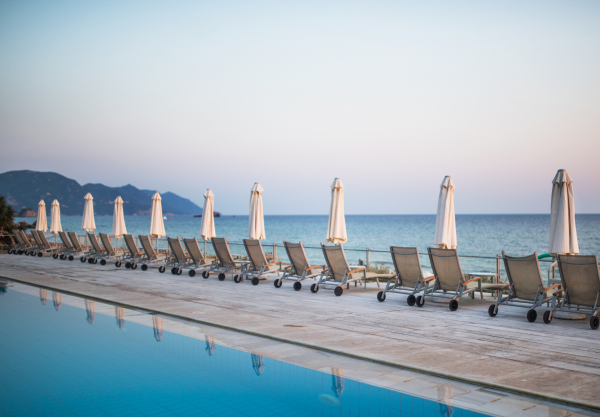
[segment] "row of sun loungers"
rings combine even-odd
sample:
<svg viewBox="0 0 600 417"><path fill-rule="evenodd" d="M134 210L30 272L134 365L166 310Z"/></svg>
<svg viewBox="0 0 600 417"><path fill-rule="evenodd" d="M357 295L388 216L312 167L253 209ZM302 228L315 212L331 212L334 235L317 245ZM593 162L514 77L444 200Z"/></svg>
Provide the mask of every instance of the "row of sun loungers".
<svg viewBox="0 0 600 417"><path fill-rule="evenodd" d="M283 241L290 264L284 268L281 261L269 262L258 239L243 239L247 258L233 257L226 238L212 238L215 257L204 255L196 238L192 239L168 238L169 251L156 251L148 236L139 236L140 249L133 235L124 235L124 249L114 248L108 235L100 233L100 242L94 233L88 233L89 246L82 246L75 232L59 233L62 245L49 243L42 232L32 231L33 242L20 230L14 235L19 245L12 249L12 253L24 253L40 256L51 255L56 258L73 260L76 255L83 262L105 265L111 260L118 267L125 263L126 268L135 269L141 264L142 271L154 266L163 274L169 266L173 275L182 275L184 268L192 278L201 269L203 279L215 273L220 281L224 281L230 272L236 284L248 279L256 286L269 275L277 274L273 285L279 289L285 281L292 281L294 290L300 291L304 280L313 279L310 289L314 294L321 288L332 289L337 297L352 283L368 279L366 267L349 265L342 245L321 245L326 264L310 266L303 244ZM549 308L543 312L543 322L550 323L556 310L574 311L590 314L590 327L595 330L600 326L600 273L596 256L574 255L556 255L562 283L546 287L540 269L537 253L523 257L508 256L503 250L502 257L508 280L507 284L482 284L482 277L465 278L457 251L453 249L427 248L433 274L425 274L422 269L418 248L391 246L390 251L396 274L378 277L389 279L385 288L377 294L377 299L383 303L390 294L404 295L409 306L423 307L427 298L447 299L450 311L458 310L460 299L465 296L473 298L477 292L483 300L483 290L498 293L496 302L488 307L489 317L496 317L501 306L526 307L528 321L533 322L538 318L536 309L546 304Z"/></svg>

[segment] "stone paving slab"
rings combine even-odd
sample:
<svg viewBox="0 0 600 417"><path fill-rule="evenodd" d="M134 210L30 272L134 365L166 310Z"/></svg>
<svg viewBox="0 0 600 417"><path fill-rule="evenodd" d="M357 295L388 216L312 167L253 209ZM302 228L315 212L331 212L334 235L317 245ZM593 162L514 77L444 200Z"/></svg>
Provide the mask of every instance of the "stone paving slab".
<svg viewBox="0 0 600 417"><path fill-rule="evenodd" d="M305 284L301 291L295 292L288 283L277 290L269 279L254 287L248 282L237 284L228 279L222 283L212 276L208 279L159 273L154 269L145 272L120 268L33 257L2 255L0 259L0 276L175 316L190 319L312 347L437 375L600 410L600 332L591 330L587 321L554 321L548 326L540 319L534 323L526 322L525 309L503 308L495 319L488 316L487 307L492 300L461 300L459 310L451 313L446 304L427 302L423 308L409 307L402 296L389 295L383 304L376 300L377 286L370 283L366 289L353 286L340 297L335 297L332 291L321 290L313 295Z"/></svg>

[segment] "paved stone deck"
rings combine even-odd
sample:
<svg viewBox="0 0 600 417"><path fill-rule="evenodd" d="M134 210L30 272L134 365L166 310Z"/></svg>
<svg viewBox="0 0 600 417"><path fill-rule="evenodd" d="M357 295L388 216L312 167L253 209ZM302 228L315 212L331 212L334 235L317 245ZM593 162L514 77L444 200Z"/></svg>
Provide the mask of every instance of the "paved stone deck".
<svg viewBox="0 0 600 417"><path fill-rule="evenodd" d="M96 298L234 329L379 362L517 392L600 410L600 331L592 331L587 321L569 321L555 320L548 326L540 318L533 324L526 321L524 309L504 308L495 319L486 314L490 300L462 300L458 311L450 312L446 303L427 302L423 308L407 306L404 297L390 295L384 303L379 303L375 296L378 289L373 283L367 289L350 287L341 297L335 297L332 291L321 290L313 295L306 286L296 293L289 282L277 290L269 280L253 287L248 281L237 285L229 279L221 283L213 275L208 279L159 273L154 269L145 272L59 260L9 255L0 255L0 276Z"/></svg>

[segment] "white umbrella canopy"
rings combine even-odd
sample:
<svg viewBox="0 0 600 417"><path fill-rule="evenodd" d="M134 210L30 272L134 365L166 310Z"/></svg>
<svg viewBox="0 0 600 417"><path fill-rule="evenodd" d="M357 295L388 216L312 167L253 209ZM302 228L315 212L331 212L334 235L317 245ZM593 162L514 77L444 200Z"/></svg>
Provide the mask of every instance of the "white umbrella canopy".
<svg viewBox="0 0 600 417"><path fill-rule="evenodd" d="M85 197L84 196L85 201L83 217L82 222L82 229L87 232L92 231L96 229L93 206L93 198L91 194L87 193Z"/></svg>
<svg viewBox="0 0 600 417"><path fill-rule="evenodd" d="M124 216L123 211L123 202L122 197L118 196L114 203L114 208L112 230L112 236L119 238L128 233L125 224Z"/></svg>
<svg viewBox="0 0 600 417"><path fill-rule="evenodd" d="M579 250L575 219L574 196L571 178L564 169L559 169L553 181L551 204L551 223L549 247L549 252L553 254L578 254Z"/></svg>
<svg viewBox="0 0 600 417"><path fill-rule="evenodd" d="M202 220L200 232L200 235L205 241L216 236L213 211L214 195L210 189L207 189L204 195L205 200L202 215Z"/></svg>
<svg viewBox="0 0 600 417"><path fill-rule="evenodd" d="M264 218L262 197L263 189L257 181L253 186L251 192L249 222L249 239L265 239L265 233Z"/></svg>
<svg viewBox="0 0 600 417"><path fill-rule="evenodd" d="M161 197L157 191L152 198L151 223L150 232L150 236L156 238L160 238L166 235L164 225L163 219Z"/></svg>
<svg viewBox="0 0 600 417"><path fill-rule="evenodd" d="M344 211L344 195L343 191L344 187L340 178L335 178L331 186L332 194L326 241L336 244L347 242L347 236Z"/></svg>
<svg viewBox="0 0 600 417"><path fill-rule="evenodd" d="M51 220L50 233L56 235L60 232L62 232L62 229L60 215L60 205L58 201L54 200L52 204L51 213Z"/></svg>
<svg viewBox="0 0 600 417"><path fill-rule="evenodd" d="M455 249L457 244L454 202L454 184L452 179L450 176L446 176L442 182L439 196L435 232L435 239L434 244L441 248Z"/></svg>
<svg viewBox="0 0 600 417"><path fill-rule="evenodd" d="M35 230L40 231L45 233L46 232L48 228L47 223L46 208L45 203L42 199L38 204L38 210Z"/></svg>

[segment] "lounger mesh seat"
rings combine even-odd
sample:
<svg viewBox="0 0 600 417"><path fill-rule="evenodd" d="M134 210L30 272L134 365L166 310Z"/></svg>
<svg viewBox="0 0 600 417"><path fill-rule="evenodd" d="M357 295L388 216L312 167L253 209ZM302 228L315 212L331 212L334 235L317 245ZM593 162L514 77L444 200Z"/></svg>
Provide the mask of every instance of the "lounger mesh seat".
<svg viewBox="0 0 600 417"><path fill-rule="evenodd" d="M114 248L111 241L110 237L104 233L100 233L99 235L102 243L104 247L105 253L100 261L101 265L106 265L107 261L113 259L119 261L123 258L124 254L124 250L119 248Z"/></svg>
<svg viewBox="0 0 600 417"><path fill-rule="evenodd" d="M145 271L151 266L158 266L159 272L163 273L166 269L165 264L168 258L168 251L156 251L153 247L149 236L138 235L138 237L144 251L146 255L146 257L140 261L142 270Z"/></svg>
<svg viewBox="0 0 600 417"><path fill-rule="evenodd" d="M537 313L535 309L547 302L552 302L552 307L554 307L556 300L552 290L560 287L560 284L556 284L549 287L545 286L539 265L537 253L522 257L507 256L503 250L502 253L503 260L509 284L507 286L508 290L508 295L504 296L503 292L499 292L498 298L495 304L490 305L488 312L491 317L495 317L499 310L499 305L509 305L528 309L527 318L529 322L534 322L537 317Z"/></svg>
<svg viewBox="0 0 600 417"><path fill-rule="evenodd" d="M349 288L349 283L364 280L366 285L366 267L361 266L352 268L348 262L342 244L329 246L321 243L321 247L328 267L322 272L321 276L316 284L311 285L311 291L315 294L321 286L326 289L333 289L336 296L341 296L343 292L343 287Z"/></svg>
<svg viewBox="0 0 600 417"><path fill-rule="evenodd" d="M211 239L211 242L216 255L216 261L212 263L210 267L202 273L203 278L208 278L212 272L217 272L219 281L224 281L226 277L225 273L241 270L246 263L251 262L246 260L234 260L230 250L226 238L218 238L216 237Z"/></svg>
<svg viewBox="0 0 600 417"><path fill-rule="evenodd" d="M424 297L444 298L449 299L449 307L452 312L458 310L458 301L461 297L467 295L474 299L474 292L479 291L481 299L483 299L483 289L496 290L500 290L506 287L505 285L493 284L482 285L480 276L465 281L458 254L456 249L449 249L433 248L429 247L428 253L435 280L431 289L424 293L423 298L417 297L417 305L421 306L424 301ZM468 284L475 282L478 285L469 289Z"/></svg>
<svg viewBox="0 0 600 417"><path fill-rule="evenodd" d="M583 313L590 314L590 327L594 330L598 330L600 323L600 272L597 257L592 255L566 255L558 254L557 258L562 285L562 289L555 292L556 296L560 295L563 299L548 314L544 313L544 322L549 323L552 319L552 314L554 309L565 310L574 310L579 313Z"/></svg>
<svg viewBox="0 0 600 417"><path fill-rule="evenodd" d="M93 264L97 264L99 260L104 256L106 252L104 248L103 248L98 240L98 238L95 233L87 232L88 240L91 246L91 250L88 254L89 258L88 259L88 263Z"/></svg>
<svg viewBox="0 0 600 417"><path fill-rule="evenodd" d="M89 246L82 246L76 233L77 232L68 232L67 234L72 244L75 249L77 254L81 254L82 255L80 259L82 263L86 262L87 258L87 256L91 251L92 253L92 248Z"/></svg>
<svg viewBox="0 0 600 417"><path fill-rule="evenodd" d="M175 275L181 275L183 271L183 268L187 267L191 262L191 258L185 251L179 237L173 238L167 237L168 243L170 248L172 256L166 261L165 267L171 267L171 273Z"/></svg>
<svg viewBox="0 0 600 417"><path fill-rule="evenodd" d="M297 291L301 290L302 286L301 281L312 278L315 279L320 276L325 268L325 264L319 265L311 266L306 255L302 242L294 243L284 241L284 246L289 260L291 264L284 268L284 272L281 278L274 280L274 287L279 288L282 286L283 280L290 280L294 281L293 288Z"/></svg>
<svg viewBox="0 0 600 417"><path fill-rule="evenodd" d="M278 261L269 263L266 258L260 241L256 239L244 239L244 246L248 255L250 262L244 263L241 273L236 277L234 277L234 281L239 283L244 279L250 279L253 285L258 285L259 280L265 280L267 274L278 273L281 269L282 262Z"/></svg>
<svg viewBox="0 0 600 417"><path fill-rule="evenodd" d="M411 306L415 304L417 299L414 295L422 292L427 293L429 288L429 284L436 278L432 275L424 276L417 247L401 247L391 246L390 251L396 274L394 281L389 280L384 291L380 291L377 295L377 299L381 302L385 301L387 293L393 293L407 295L407 303ZM423 297L420 296L418 305L422 306Z"/></svg>
<svg viewBox="0 0 600 417"><path fill-rule="evenodd" d="M184 238L183 241L191 260L188 265L190 268L188 275L193 278L196 274L196 270L200 268L206 269L211 266L212 260L210 257L205 256L200 247L199 243L196 238L191 239L189 238Z"/></svg>

